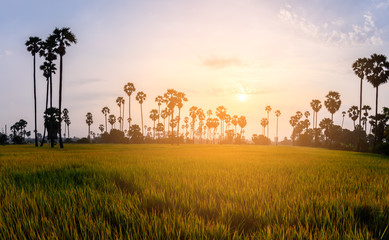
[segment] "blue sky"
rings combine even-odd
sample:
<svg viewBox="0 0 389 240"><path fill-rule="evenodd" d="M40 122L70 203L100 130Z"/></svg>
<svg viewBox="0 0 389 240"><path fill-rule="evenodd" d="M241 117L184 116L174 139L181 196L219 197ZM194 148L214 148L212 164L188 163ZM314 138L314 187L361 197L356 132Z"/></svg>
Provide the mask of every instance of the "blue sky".
<svg viewBox="0 0 389 240"><path fill-rule="evenodd" d="M280 126L280 136L290 136L289 118L296 111L310 110L309 103L314 97L323 100L330 89L340 92L343 103L339 112L334 116L336 125L341 123L341 111L359 103L359 79L352 73L351 65L358 57L369 57L373 52L388 55L389 31L387 17L389 13L389 1L308 1L220 0L180 1L176 0L158 1L35 1L2 1L0 12L0 78L1 83L0 108L0 130L22 118L28 120L30 131L33 126L32 58L23 45L29 36L47 37L55 27L70 27L78 39L78 44L70 47L65 57L64 88L64 106L70 110L72 136L86 136L85 114L91 111L94 117L93 131L98 132L98 125L103 122L102 107L107 106L117 115L119 110L115 103L116 96L124 96L123 85L132 81L138 90L146 92L145 115L156 105L153 99L171 87L187 93L189 101L184 107L184 114L192 105L213 110L220 105L225 106L230 114L247 115L248 121L246 138L261 131L259 123L261 118L266 116L264 109L267 104L281 111ZM38 70L38 112L43 112L45 88L45 81ZM379 107L389 106L389 83L380 87ZM365 81L364 86L364 103L374 107L374 89ZM140 123L139 106L132 100L134 123ZM242 93L247 94L247 101L238 101L237 95ZM322 109L319 113L319 118L329 116L328 110ZM344 124L351 129L353 123L347 118ZM275 120L274 116L270 123L272 128ZM151 119L145 122L151 127ZM43 125L39 118L39 126Z"/></svg>

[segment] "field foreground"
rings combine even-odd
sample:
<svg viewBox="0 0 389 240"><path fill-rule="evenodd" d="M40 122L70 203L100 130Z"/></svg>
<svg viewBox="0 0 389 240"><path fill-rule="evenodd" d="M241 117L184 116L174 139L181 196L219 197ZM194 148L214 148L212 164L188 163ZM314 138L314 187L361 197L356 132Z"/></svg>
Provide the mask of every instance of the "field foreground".
<svg viewBox="0 0 389 240"><path fill-rule="evenodd" d="M66 145L64 150L23 146L10 146L0 147L0 239L23 238L33 239L40 238L80 238L169 239L186 238L223 239L245 238L266 239L389 239L389 158L376 155L295 147L285 147L186 145L177 146L165 145Z"/></svg>

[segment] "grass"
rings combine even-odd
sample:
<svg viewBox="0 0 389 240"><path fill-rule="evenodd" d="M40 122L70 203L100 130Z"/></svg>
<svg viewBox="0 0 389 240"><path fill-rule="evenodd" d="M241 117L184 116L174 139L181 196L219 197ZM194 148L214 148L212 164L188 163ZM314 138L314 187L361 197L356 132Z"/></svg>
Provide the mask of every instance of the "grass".
<svg viewBox="0 0 389 240"><path fill-rule="evenodd" d="M389 158L377 155L297 147L277 147L214 145L66 145L64 150L26 146L10 146L0 147L0 239L94 239L277 239L389 239Z"/></svg>

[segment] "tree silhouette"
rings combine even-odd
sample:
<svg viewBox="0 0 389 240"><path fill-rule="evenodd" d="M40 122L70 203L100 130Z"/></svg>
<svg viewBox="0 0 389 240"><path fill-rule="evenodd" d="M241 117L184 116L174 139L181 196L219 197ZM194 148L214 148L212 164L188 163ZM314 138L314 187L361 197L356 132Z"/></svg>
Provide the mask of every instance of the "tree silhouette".
<svg viewBox="0 0 389 240"><path fill-rule="evenodd" d="M367 124L367 119L369 115L368 111L372 110L370 109L372 108L368 105L365 105L362 107L362 111L364 111L363 115L364 115L363 119L363 123L365 132L366 134Z"/></svg>
<svg viewBox="0 0 389 240"><path fill-rule="evenodd" d="M68 124L70 121L69 114L68 116L69 112L67 108L64 108L62 112L62 118L65 124L65 128L64 130L66 135L66 127L69 127ZM69 138L69 134L67 137Z"/></svg>
<svg viewBox="0 0 389 240"><path fill-rule="evenodd" d="M63 71L63 57L66 53L66 47L68 47L73 43L77 43L77 40L75 36L70 30L70 28L64 28L60 29L56 28L54 29L52 37L54 38L56 42L56 46L55 51L60 57L60 66L59 87L59 112L61 112L62 100L62 87L63 79L62 75ZM63 145L61 133L61 125L60 123L58 135L59 134L60 149L61 148L63 148ZM60 117L60 122L62 121Z"/></svg>
<svg viewBox="0 0 389 240"><path fill-rule="evenodd" d="M116 102L119 107L119 115L118 119L119 125L119 130L123 131L122 130L122 124L123 120L122 122L123 118L121 112L122 112L121 109L122 104L124 104L124 100L123 97L117 97Z"/></svg>
<svg viewBox="0 0 389 240"><path fill-rule="evenodd" d="M265 110L267 113L267 118L268 122L267 127L267 138L269 138L269 114L272 109L271 106L267 106L266 105Z"/></svg>
<svg viewBox="0 0 389 240"><path fill-rule="evenodd" d="M314 128L317 128L317 125L318 113L322 107L321 101L316 99L313 99L310 104L314 112L313 124Z"/></svg>
<svg viewBox="0 0 389 240"><path fill-rule="evenodd" d="M102 110L103 115L104 113L105 119L105 130L107 131L108 130L107 125L107 113L108 115L110 113L110 109L107 107L103 107Z"/></svg>
<svg viewBox="0 0 389 240"><path fill-rule="evenodd" d="M44 71L43 72L43 75L46 79L46 97L45 112L48 108L49 92L50 83L50 79L53 73L54 75L56 71L57 70L55 64L48 61L46 61L40 66L40 70ZM46 134L46 127L44 127L44 131L40 146L43 146L44 141Z"/></svg>
<svg viewBox="0 0 389 240"><path fill-rule="evenodd" d="M356 127L355 125L355 122L358 118L360 114L359 111L358 107L354 105L352 106L348 109L348 114L351 119L352 119L354 127L354 131Z"/></svg>
<svg viewBox="0 0 389 240"><path fill-rule="evenodd" d="M102 135L103 133L105 129L104 130L104 125L102 124L99 125L99 129L101 133Z"/></svg>
<svg viewBox="0 0 389 240"><path fill-rule="evenodd" d="M328 141L329 131L331 126L333 126L333 120L328 118L324 118L319 124L319 127L324 130L325 138L326 143Z"/></svg>
<svg viewBox="0 0 389 240"><path fill-rule="evenodd" d="M278 144L278 119L281 114L280 110L276 110L275 113L277 119L276 124L276 147Z"/></svg>
<svg viewBox="0 0 389 240"><path fill-rule="evenodd" d="M331 114L331 120L333 120L333 114L337 111L338 111L341 105L340 94L337 92L333 91L329 91L329 92L326 96L327 99L326 100L324 103L324 104L327 109Z"/></svg>
<svg viewBox="0 0 389 240"><path fill-rule="evenodd" d="M346 111L342 111L342 126L341 126L343 129L344 120L346 113Z"/></svg>
<svg viewBox="0 0 389 240"><path fill-rule="evenodd" d="M243 138L243 128L247 125L247 121L245 116L240 116L238 122L239 125L241 129L240 133L242 140Z"/></svg>
<svg viewBox="0 0 389 240"><path fill-rule="evenodd" d="M224 130L223 132L224 126L224 117L225 119L227 109L223 106L218 106L220 107L217 107L216 111L216 115L220 120L220 129L221 131L220 136L221 140L223 140L224 134Z"/></svg>
<svg viewBox="0 0 389 240"><path fill-rule="evenodd" d="M128 83L124 86L124 90L127 95L128 95L129 99L128 106L129 104L129 129L131 125L131 119L132 121L131 114L131 107L130 102L132 93L136 91L134 84L129 82L130 83Z"/></svg>
<svg viewBox="0 0 389 240"><path fill-rule="evenodd" d="M35 143L35 147L38 147L37 130L37 111L36 84L36 55L39 51L40 49L40 45L42 40L38 37L31 37L27 40L25 44L27 48L27 51L30 52L33 57L33 76L34 96L34 133Z"/></svg>
<svg viewBox="0 0 389 240"><path fill-rule="evenodd" d="M88 138L90 142L90 125L93 124L93 117L91 113L89 111L86 115L86 123L88 126Z"/></svg>
<svg viewBox="0 0 389 240"><path fill-rule="evenodd" d="M165 131L166 119L169 115L167 108L166 108L162 110L161 113L161 118L163 118L164 122L163 124L164 128L163 132L164 130L164 134L165 136Z"/></svg>
<svg viewBox="0 0 389 240"><path fill-rule="evenodd" d="M238 124L239 117L237 115L233 115L232 120L231 118L231 122L234 126L234 136L235 138L237 133L236 132L236 128Z"/></svg>
<svg viewBox="0 0 389 240"><path fill-rule="evenodd" d="M261 121L261 123L260 123L262 127L262 135L265 135L265 129L269 122L267 118L262 118Z"/></svg>
<svg viewBox="0 0 389 240"><path fill-rule="evenodd" d="M195 134L195 122L197 117L197 113L198 107L194 106L192 106L189 110L189 115L192 119L191 127L192 129L192 140L194 144Z"/></svg>
<svg viewBox="0 0 389 240"><path fill-rule="evenodd" d="M178 124L177 133L177 137L179 137L179 131L181 110L183 106L183 102L189 101L188 100L185 94L186 93L181 92L177 92L176 97L176 104L178 108L179 112L178 113ZM179 140L178 141L179 143Z"/></svg>
<svg viewBox="0 0 389 240"><path fill-rule="evenodd" d="M352 67L354 72L360 79L360 97L359 116L359 125L361 125L361 121L362 103L362 93L363 79L365 78L367 71L367 69L368 59L364 58L359 58L353 63ZM355 126L354 127L355 129Z"/></svg>
<svg viewBox="0 0 389 240"><path fill-rule="evenodd" d="M147 95L143 92L142 91L138 92L136 96L136 100L139 102L141 110L141 116L142 130L142 134L144 137L143 124L143 112L142 105L145 100Z"/></svg>
<svg viewBox="0 0 389 240"><path fill-rule="evenodd" d="M41 42L40 45L41 43L39 54L42 58L42 55L48 63L47 65L48 67L52 67L53 65L53 61L57 59L57 56L55 50L56 46L56 42L53 36L49 36L46 40ZM54 107L53 106L52 103L53 95L52 91L53 91L52 77L53 69L49 69L48 71L49 75L50 95L50 108Z"/></svg>
<svg viewBox="0 0 389 240"><path fill-rule="evenodd" d="M158 123L160 123L160 119L161 113L160 108L163 102L164 102L164 98L163 97L159 95L159 97L158 95L155 99L155 103L156 101L158 105L158 117L159 115L158 119Z"/></svg>
<svg viewBox="0 0 389 240"><path fill-rule="evenodd" d="M199 128L200 143L202 143L202 140L203 126L205 118L205 113L204 115L203 109L199 108L198 108L196 112L196 114L199 120L199 126L198 130Z"/></svg>
<svg viewBox="0 0 389 240"><path fill-rule="evenodd" d="M153 133L153 138L155 139L156 124L155 126L155 124L159 117L158 110L156 109L152 109L150 112L150 116L149 114L150 119L154 122Z"/></svg>
<svg viewBox="0 0 389 240"><path fill-rule="evenodd" d="M48 136L51 142L51 146L53 149L54 145L54 141L57 137L58 131L59 131L60 119L60 113L58 108L49 108L45 111L44 116L45 122L45 126L48 132Z"/></svg>
<svg viewBox="0 0 389 240"><path fill-rule="evenodd" d="M114 127L115 122L116 124L116 119L115 115L111 114L110 116L109 114L108 121L111 125L111 131Z"/></svg>
<svg viewBox="0 0 389 240"><path fill-rule="evenodd" d="M367 81L371 83L376 90L376 94L375 121L375 126L377 126L378 102L378 87L382 84L386 83L388 81L389 77L389 63L387 60L386 56L381 54L373 54L369 60L368 59L367 68ZM376 134L373 135L375 135L374 142L374 148L377 140Z"/></svg>

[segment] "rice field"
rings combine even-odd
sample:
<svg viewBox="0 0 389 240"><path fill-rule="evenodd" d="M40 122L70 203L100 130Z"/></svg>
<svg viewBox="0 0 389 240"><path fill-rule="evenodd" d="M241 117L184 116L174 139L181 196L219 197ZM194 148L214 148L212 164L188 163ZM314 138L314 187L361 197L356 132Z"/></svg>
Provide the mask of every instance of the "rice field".
<svg viewBox="0 0 389 240"><path fill-rule="evenodd" d="M286 147L238 145L66 145L64 149L36 148L32 146L0 146L0 239L6 239L389 239L389 158L378 155L298 147Z"/></svg>

